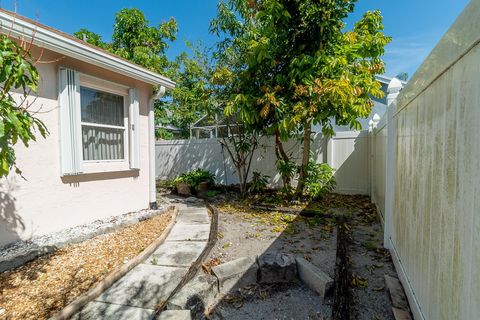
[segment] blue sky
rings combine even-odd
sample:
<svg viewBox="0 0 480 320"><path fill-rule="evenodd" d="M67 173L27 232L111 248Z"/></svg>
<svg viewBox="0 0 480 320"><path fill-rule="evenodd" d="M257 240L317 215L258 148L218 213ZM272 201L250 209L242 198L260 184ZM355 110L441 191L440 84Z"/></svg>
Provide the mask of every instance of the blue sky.
<svg viewBox="0 0 480 320"><path fill-rule="evenodd" d="M172 17L176 17L180 28L177 41L171 44L168 54L171 59L186 49L183 40L196 41L200 40L207 45L212 45L216 40L208 31L209 21L215 16L217 0L164 0L160 1L148 0L139 1L121 0L94 0L71 1L33 0L17 0L17 11L22 15L35 19L42 23L68 33L72 33L83 27L102 35L106 40L110 40L114 18L114 14L119 10L126 7L136 7L144 12L151 24L155 25ZM468 0L359 0L356 11L347 21L347 25L353 25L366 10L380 9L384 17L385 33L393 37L393 41L388 47L384 58L387 63L387 74L393 76L403 71L411 76L468 3ZM12 11L14 0L0 0L0 6Z"/></svg>

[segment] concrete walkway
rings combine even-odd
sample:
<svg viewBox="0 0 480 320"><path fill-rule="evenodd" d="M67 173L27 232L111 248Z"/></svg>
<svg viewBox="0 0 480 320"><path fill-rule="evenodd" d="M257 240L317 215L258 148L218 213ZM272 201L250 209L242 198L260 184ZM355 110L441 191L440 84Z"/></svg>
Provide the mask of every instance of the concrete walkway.
<svg viewBox="0 0 480 320"><path fill-rule="evenodd" d="M163 244L148 258L129 272L93 301L89 303L71 319L113 319L117 320L126 319L130 320L145 319L152 319L155 307L160 303L166 301L185 276L190 266L196 261L207 245L210 231L210 220L205 205L199 201L193 201L189 198L185 201L176 200L179 210L175 224ZM189 319L189 314L179 310L177 314L169 312L162 315L157 319Z"/></svg>

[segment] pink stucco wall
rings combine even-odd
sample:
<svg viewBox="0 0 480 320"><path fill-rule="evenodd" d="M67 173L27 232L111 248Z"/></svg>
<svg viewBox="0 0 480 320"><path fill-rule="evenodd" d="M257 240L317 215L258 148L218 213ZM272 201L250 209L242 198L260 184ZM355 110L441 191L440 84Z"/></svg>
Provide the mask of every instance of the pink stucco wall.
<svg viewBox="0 0 480 320"><path fill-rule="evenodd" d="M22 169L25 180L13 172L8 178L0 180L0 247L18 239L27 239L36 235L41 235L108 217L147 208L149 204L149 168L148 145L148 103L152 90L151 85L75 60L59 56L51 52L43 52L42 60L50 62L37 64L41 77L38 95L30 110L38 111L36 115L45 123L50 133L46 140L40 137L27 148L19 143L16 149L18 167ZM62 65L93 76L138 89L140 101L140 170L134 171L129 170L128 159L125 163L90 165L89 169L92 173L61 178L60 169L60 149L58 95L58 69ZM35 55L39 57L39 51L35 51Z"/></svg>

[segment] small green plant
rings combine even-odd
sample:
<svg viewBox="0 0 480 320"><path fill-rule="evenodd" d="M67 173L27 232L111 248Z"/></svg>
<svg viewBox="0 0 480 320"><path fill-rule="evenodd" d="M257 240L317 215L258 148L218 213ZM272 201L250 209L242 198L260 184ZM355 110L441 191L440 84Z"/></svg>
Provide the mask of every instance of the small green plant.
<svg viewBox="0 0 480 320"><path fill-rule="evenodd" d="M175 179L170 179L166 180L162 180L157 182L157 186L158 188L162 188L172 190L176 189L175 188Z"/></svg>
<svg viewBox="0 0 480 320"><path fill-rule="evenodd" d="M206 194L207 197L210 198L214 197L219 194L220 194L220 192L216 190L208 190Z"/></svg>
<svg viewBox="0 0 480 320"><path fill-rule="evenodd" d="M249 193L252 194L260 193L265 191L267 187L268 183L268 180L270 177L259 172L255 171L254 170L252 177L249 188Z"/></svg>
<svg viewBox="0 0 480 320"><path fill-rule="evenodd" d="M158 265L158 259L155 255L151 260L152 265Z"/></svg>
<svg viewBox="0 0 480 320"><path fill-rule="evenodd" d="M183 182L187 184L192 188L196 189L197 191L200 184L200 183L205 182L209 184L209 185L213 185L215 182L215 178L214 174L202 169L195 169L195 170L188 172L184 173L177 177L174 181L175 183L179 182Z"/></svg>
<svg viewBox="0 0 480 320"><path fill-rule="evenodd" d="M311 160L308 164L307 169L307 177L305 183L304 196L310 199L317 199L334 190L336 183L334 176L334 169L327 164L323 163L318 164Z"/></svg>
<svg viewBox="0 0 480 320"><path fill-rule="evenodd" d="M276 161L276 166L279 173L282 178L284 189L289 190L291 187L290 183L295 173L298 169L298 165L295 162L291 161L286 161L282 159L280 159Z"/></svg>

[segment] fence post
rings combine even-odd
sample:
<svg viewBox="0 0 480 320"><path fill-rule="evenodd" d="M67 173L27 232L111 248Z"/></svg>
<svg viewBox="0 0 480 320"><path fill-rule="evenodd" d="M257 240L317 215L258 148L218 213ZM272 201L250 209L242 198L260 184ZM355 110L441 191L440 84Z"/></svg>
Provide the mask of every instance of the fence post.
<svg viewBox="0 0 480 320"><path fill-rule="evenodd" d="M397 106L397 98L403 86L400 80L393 78L388 86L387 105L387 144L386 167L386 179L385 202L385 215L384 238L384 247L391 250L390 240L392 235L393 223L394 201L394 193L395 183L394 178L396 146L396 134L394 116Z"/></svg>
<svg viewBox="0 0 480 320"><path fill-rule="evenodd" d="M376 204L375 194L376 172L375 170L376 166L376 138L375 134L376 134L375 130L380 120L380 117L376 112L373 117L369 122L369 150L370 154L369 161L369 176L370 182L369 180L370 192L371 202Z"/></svg>

